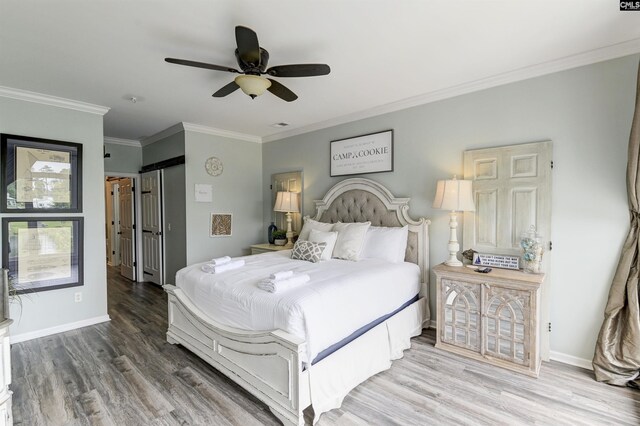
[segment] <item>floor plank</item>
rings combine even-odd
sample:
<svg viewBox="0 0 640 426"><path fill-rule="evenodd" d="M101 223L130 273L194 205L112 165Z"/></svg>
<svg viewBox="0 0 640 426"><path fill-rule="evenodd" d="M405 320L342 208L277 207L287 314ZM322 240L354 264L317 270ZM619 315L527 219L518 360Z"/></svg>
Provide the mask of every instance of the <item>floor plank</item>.
<svg viewBox="0 0 640 426"><path fill-rule="evenodd" d="M121 277L114 268L108 268L108 289L110 322L12 345L13 403L14 425L163 425L279 425L278 421L261 402L183 347L168 344L165 339L167 324L167 298L160 287L147 283L133 283ZM342 407L321 416L318 426L349 425L467 425L523 424L586 425L601 424L640 425L640 391L628 388L617 388L595 382L592 372L555 362L543 364L539 378L535 379L435 349L433 329L412 340L411 349L388 370L369 379L355 389L345 398Z"/></svg>

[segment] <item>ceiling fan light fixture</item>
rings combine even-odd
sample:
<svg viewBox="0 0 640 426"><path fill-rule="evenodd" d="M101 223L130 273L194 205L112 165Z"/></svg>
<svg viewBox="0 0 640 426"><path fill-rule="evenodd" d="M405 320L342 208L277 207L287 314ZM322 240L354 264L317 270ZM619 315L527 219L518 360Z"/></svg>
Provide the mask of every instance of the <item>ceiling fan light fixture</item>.
<svg viewBox="0 0 640 426"><path fill-rule="evenodd" d="M259 76L251 75L240 75L235 78L235 83L240 87L243 92L253 98L261 95L272 85L271 81L265 78Z"/></svg>

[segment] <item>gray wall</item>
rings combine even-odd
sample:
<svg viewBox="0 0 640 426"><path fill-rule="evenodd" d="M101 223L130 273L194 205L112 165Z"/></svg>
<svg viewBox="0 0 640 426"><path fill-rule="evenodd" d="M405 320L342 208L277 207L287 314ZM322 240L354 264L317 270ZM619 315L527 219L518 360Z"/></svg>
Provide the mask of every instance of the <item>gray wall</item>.
<svg viewBox="0 0 640 426"><path fill-rule="evenodd" d="M147 165L168 159L180 156L185 154L185 141L184 132L181 131L143 147L142 150L142 155L143 165Z"/></svg>
<svg viewBox="0 0 640 426"><path fill-rule="evenodd" d="M185 207L185 165L179 165L163 169L164 226L165 261L166 283L175 283L175 275L178 270L187 265L186 260L186 247L187 241ZM185 154L185 137L184 132L179 132L146 146L142 148L143 158L143 164L146 165L180 156Z"/></svg>
<svg viewBox="0 0 640 426"><path fill-rule="evenodd" d="M185 197L185 165L180 165L167 168L163 170L163 185L165 197L164 210L165 261L166 283L175 283L175 275L178 270L187 265L186 254L186 247L187 239L185 213L186 206Z"/></svg>
<svg viewBox="0 0 640 426"><path fill-rule="evenodd" d="M119 144L105 143L104 145L107 153L112 155L108 158L104 158L104 166L105 172L112 172L116 173L120 172L125 173L138 173L142 165L142 148L140 147L123 145Z"/></svg>
<svg viewBox="0 0 640 426"><path fill-rule="evenodd" d="M321 198L330 187L342 178L329 178L329 141L394 128L395 172L366 176L386 185L396 196L412 197L410 214L431 218L431 265L437 264L447 259L448 213L431 209L437 180L463 174L463 150L546 140L554 141L554 159L552 217L553 234L551 308L551 351L591 360L611 280L628 226L625 177L627 143L633 111L635 82L638 56L631 56L507 85L264 144L263 149L263 182L268 182L272 173L303 169L304 173L304 214L313 214L313 200ZM271 212L269 189L263 185L263 226L269 223ZM432 311L434 315L435 278L431 278ZM458 226L459 240L462 241L462 226Z"/></svg>
<svg viewBox="0 0 640 426"><path fill-rule="evenodd" d="M185 131L186 172L187 263L191 264L224 255L237 256L248 253L249 246L265 240L262 223L262 195L261 144L254 143L201 133ZM232 237L209 237L209 222L211 212L222 213L233 213ZM213 185L213 203L195 203L194 187L196 183ZM209 176L204 167L206 159L214 155L223 162L224 170L222 174L216 177Z"/></svg>
<svg viewBox="0 0 640 426"><path fill-rule="evenodd" d="M41 292L22 297L22 308L16 304L11 305L11 315L15 320L10 330L13 335L37 331L83 321L106 319L107 311L105 253L105 217L103 143L103 119L101 115L87 113L29 102L0 97L0 132L73 142L83 143L83 213L68 215L84 217L84 286ZM82 302L74 303L74 292L82 292ZM48 216L42 214L28 216Z"/></svg>

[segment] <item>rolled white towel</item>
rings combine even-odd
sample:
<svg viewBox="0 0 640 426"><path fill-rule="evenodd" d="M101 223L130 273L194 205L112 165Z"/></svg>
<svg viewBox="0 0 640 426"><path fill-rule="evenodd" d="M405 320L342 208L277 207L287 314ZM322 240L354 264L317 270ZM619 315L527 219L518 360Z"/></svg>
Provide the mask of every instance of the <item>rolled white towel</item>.
<svg viewBox="0 0 640 426"><path fill-rule="evenodd" d="M293 276L294 272L290 270L286 271L281 271L270 274L269 279L278 281L281 280L287 279Z"/></svg>
<svg viewBox="0 0 640 426"><path fill-rule="evenodd" d="M232 261L219 265L215 265L210 263L202 265L201 270L207 273L215 274L239 268L245 265L245 260L240 259Z"/></svg>
<svg viewBox="0 0 640 426"><path fill-rule="evenodd" d="M273 293L286 290L295 286L303 284L310 280L309 274L298 274L282 280L264 279L258 282L258 287L263 290Z"/></svg>
<svg viewBox="0 0 640 426"><path fill-rule="evenodd" d="M215 258L211 260L211 264L216 266L228 263L231 261L231 257L229 256L222 256L224 257Z"/></svg>

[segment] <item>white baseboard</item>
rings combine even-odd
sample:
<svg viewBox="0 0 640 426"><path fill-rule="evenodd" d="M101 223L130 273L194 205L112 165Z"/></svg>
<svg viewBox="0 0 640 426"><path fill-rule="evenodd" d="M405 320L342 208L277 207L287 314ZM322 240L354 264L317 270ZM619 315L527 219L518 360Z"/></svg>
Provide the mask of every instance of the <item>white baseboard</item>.
<svg viewBox="0 0 640 426"><path fill-rule="evenodd" d="M593 370L592 361L563 353L555 351L550 351L550 359L552 360L579 367L584 368L589 370Z"/></svg>
<svg viewBox="0 0 640 426"><path fill-rule="evenodd" d="M101 323L110 321L109 315L105 315L103 316L95 317L79 321L48 328L19 334L10 336L10 344L18 343L38 338L60 333Z"/></svg>
<svg viewBox="0 0 640 426"><path fill-rule="evenodd" d="M590 370L593 370L592 361L563 353L555 351L550 351L549 355L551 360L583 368ZM432 318L429 328L432 329L436 329L436 322Z"/></svg>

